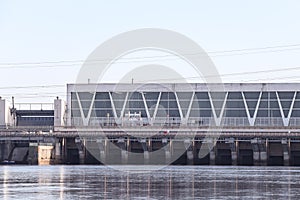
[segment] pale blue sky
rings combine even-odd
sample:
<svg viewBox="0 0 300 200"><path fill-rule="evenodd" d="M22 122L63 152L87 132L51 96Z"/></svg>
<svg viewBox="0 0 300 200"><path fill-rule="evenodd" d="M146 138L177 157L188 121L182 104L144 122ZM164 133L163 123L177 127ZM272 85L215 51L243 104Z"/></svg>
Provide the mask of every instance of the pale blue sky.
<svg viewBox="0 0 300 200"><path fill-rule="evenodd" d="M107 1L62 1L54 0L46 2L29 0L23 1L8 1L0 0L0 63L15 63L69 60L84 60L98 45L113 36L126 31L141 28L160 28L173 30L183 34L195 41L207 51L216 51L300 44L300 1L294 0L275 0L263 1L259 0L243 1L234 0L218 1L166 1L117 1L113 0ZM65 88L10 90L1 89L1 87L38 85L57 85L69 83L75 81L80 65L66 66L51 68L9 68L9 65L0 65L0 96L8 97L15 93L18 101L42 101L51 102L54 96L53 92L58 91L59 97L64 92ZM218 56L212 58L220 74L300 67L300 49L267 53L259 53L246 55ZM223 81L256 81L273 82L284 81L288 82L295 81L300 81L300 69L292 71L248 75L242 76L225 77ZM45 98L31 99L36 95L31 93L40 93ZM285 78L290 76L294 78Z"/></svg>

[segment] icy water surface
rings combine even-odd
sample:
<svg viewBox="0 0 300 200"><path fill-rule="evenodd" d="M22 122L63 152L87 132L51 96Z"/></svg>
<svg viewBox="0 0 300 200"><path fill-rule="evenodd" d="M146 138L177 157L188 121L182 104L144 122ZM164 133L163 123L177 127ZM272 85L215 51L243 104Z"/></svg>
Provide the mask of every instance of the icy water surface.
<svg viewBox="0 0 300 200"><path fill-rule="evenodd" d="M284 167L235 167L231 166L227 167L219 166L170 166L157 171L134 173L115 170L104 166L0 166L1 195L1 199L44 199L48 200L55 199L242 199L300 199L300 168Z"/></svg>

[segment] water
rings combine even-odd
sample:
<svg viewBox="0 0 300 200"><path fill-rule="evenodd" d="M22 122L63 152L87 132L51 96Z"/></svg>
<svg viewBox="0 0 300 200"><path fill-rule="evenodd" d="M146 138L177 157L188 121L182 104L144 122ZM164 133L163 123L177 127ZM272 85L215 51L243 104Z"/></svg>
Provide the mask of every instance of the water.
<svg viewBox="0 0 300 200"><path fill-rule="evenodd" d="M114 170L104 166L0 166L1 199L47 199L45 200L57 199L160 199L260 199L264 198L269 199L300 199L300 168L286 167L236 167L232 166L226 167L220 166L170 166L161 170L148 173L132 173Z"/></svg>

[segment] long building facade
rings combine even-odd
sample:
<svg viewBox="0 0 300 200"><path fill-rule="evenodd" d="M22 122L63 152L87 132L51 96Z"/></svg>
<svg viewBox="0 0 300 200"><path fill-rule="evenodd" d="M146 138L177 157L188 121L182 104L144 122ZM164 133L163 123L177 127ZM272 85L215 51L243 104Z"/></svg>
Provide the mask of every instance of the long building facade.
<svg viewBox="0 0 300 200"><path fill-rule="evenodd" d="M103 84L95 85L89 84L77 85L68 85L68 108L71 112L68 113L68 125L77 126L94 126L109 125L113 126L138 125L150 126L161 125L171 125L194 126L255 127L265 126L289 127L300 126L300 84L239 84L235 83L231 84L225 84L145 84Z"/></svg>
<svg viewBox="0 0 300 200"><path fill-rule="evenodd" d="M60 163L67 164L128 164L132 165L143 164L157 165L168 164L199 164L212 165L216 164L251 165L300 165L300 84L294 83L254 83L244 84L236 83L214 84L193 83L131 84L68 84L66 101L56 97L51 109L21 109L17 107L10 107L5 99L0 99L0 161L15 161L22 164Z"/></svg>

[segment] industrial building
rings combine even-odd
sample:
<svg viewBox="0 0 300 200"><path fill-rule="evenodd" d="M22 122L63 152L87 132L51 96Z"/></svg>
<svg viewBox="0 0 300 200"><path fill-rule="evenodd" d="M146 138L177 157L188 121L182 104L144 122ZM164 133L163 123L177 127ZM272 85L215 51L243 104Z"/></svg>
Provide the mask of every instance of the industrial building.
<svg viewBox="0 0 300 200"><path fill-rule="evenodd" d="M1 153L0 160L20 160L24 163L43 163L39 153L32 157L31 152L36 152L30 148L44 149L49 163L114 164L215 164L252 165L300 165L300 134L299 130L300 122L300 84L292 83L230 83L220 84L186 83L140 84L67 84L67 101L58 98L54 100L53 109L19 109L9 106L4 99L0 99ZM21 159L17 155L18 148L23 148L21 152L28 151Z"/></svg>

